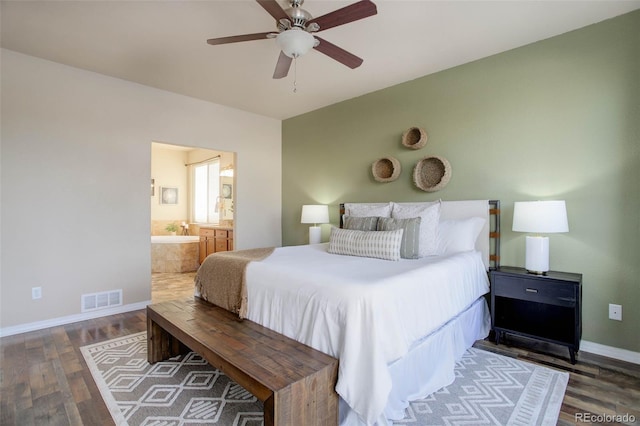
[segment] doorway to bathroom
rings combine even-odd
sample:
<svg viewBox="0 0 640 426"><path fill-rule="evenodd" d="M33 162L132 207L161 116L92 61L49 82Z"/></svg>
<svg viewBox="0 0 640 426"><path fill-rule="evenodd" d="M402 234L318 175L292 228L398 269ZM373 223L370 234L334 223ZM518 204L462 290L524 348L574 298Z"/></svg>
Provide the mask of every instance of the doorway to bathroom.
<svg viewBox="0 0 640 426"><path fill-rule="evenodd" d="M205 258L211 245L206 243L210 230L223 230L228 242L228 249L233 249L235 198L235 153L155 142L151 142L151 218L150 222L152 287L152 299L154 303L164 300L193 296L193 279L201 261Z"/></svg>

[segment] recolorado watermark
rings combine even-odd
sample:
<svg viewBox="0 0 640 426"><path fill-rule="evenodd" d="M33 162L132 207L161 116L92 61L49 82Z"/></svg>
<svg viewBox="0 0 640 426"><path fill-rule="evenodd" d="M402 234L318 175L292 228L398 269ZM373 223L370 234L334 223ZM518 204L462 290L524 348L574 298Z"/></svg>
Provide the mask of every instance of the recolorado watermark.
<svg viewBox="0 0 640 426"><path fill-rule="evenodd" d="M636 421L636 417L631 414L595 414L586 412L584 413L575 413L574 418L575 422L590 423L633 423Z"/></svg>

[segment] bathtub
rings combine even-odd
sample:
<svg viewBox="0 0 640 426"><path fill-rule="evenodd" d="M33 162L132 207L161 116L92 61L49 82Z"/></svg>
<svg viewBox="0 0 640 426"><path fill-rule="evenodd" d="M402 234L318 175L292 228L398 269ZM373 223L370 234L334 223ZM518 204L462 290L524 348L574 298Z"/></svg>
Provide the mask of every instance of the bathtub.
<svg viewBox="0 0 640 426"><path fill-rule="evenodd" d="M181 236L151 236L151 249L152 273L166 272L179 273L196 271L199 266L199 236Z"/></svg>

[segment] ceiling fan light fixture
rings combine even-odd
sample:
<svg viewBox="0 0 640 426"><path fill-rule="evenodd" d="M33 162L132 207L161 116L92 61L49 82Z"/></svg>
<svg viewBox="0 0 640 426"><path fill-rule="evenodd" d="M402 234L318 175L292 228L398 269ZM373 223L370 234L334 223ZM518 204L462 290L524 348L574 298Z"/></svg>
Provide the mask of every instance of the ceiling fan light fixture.
<svg viewBox="0 0 640 426"><path fill-rule="evenodd" d="M309 33L299 28L295 27L282 32L276 37L276 42L285 55L291 58L296 58L305 54L317 44L317 40Z"/></svg>

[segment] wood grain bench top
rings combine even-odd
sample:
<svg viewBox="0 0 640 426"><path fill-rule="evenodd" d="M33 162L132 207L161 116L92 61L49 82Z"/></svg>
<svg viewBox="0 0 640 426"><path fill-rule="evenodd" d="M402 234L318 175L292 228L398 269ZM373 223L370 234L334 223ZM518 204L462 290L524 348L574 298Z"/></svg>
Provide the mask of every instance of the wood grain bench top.
<svg viewBox="0 0 640 426"><path fill-rule="evenodd" d="M337 395L334 390L337 379L338 360L332 357L249 320L240 321L234 314L198 298L193 299L165 302L147 306L148 330L148 352L149 362L156 362L177 354L176 342L169 341L174 338L205 358L212 366L220 370L265 403L265 424L294 424L302 420L308 424L337 424ZM295 413L302 410L306 413ZM273 423L269 418L273 415Z"/></svg>

